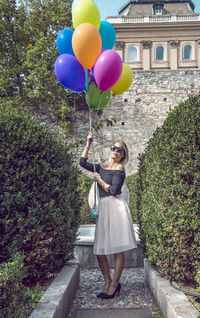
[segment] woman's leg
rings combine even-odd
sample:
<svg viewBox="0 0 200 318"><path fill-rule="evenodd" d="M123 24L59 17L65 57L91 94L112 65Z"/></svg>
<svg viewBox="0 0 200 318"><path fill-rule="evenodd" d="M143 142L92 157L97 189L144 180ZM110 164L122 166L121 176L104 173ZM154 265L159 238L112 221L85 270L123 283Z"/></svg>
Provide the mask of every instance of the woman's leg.
<svg viewBox="0 0 200 318"><path fill-rule="evenodd" d="M109 288L111 282L110 271L108 261L106 255L97 255L97 258L99 266L104 277L105 283L104 293L105 292L107 292Z"/></svg>
<svg viewBox="0 0 200 318"><path fill-rule="evenodd" d="M123 270L124 264L124 252L120 252L115 254L115 261L114 274L113 279L111 283L108 291L107 294L110 295L114 293L119 283L121 275Z"/></svg>

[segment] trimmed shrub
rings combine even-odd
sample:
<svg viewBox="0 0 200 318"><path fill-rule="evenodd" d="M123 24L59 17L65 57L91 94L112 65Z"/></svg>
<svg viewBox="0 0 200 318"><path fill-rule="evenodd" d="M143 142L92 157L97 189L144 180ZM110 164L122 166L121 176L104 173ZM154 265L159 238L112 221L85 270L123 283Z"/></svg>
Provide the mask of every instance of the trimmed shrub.
<svg viewBox="0 0 200 318"><path fill-rule="evenodd" d="M80 219L80 197L77 189L79 172L74 166L72 157L69 152L69 147L64 143L62 138L55 135L42 127L26 113L18 110L0 108L0 171L1 175L0 182L0 247L1 253L0 258L0 262L7 262L14 253L19 252L25 256L24 262L27 267L27 280L33 283L39 279L45 278L48 273L56 271L63 266L64 262L68 260L72 257L74 244Z"/></svg>
<svg viewBox="0 0 200 318"><path fill-rule="evenodd" d="M149 142L145 152L140 158L138 177L138 200L137 205L141 228L141 233L143 245L151 263L155 265L162 275L184 282L187 284L195 284L195 277L197 277L197 270L200 259L200 171L200 96L190 97L187 101L181 103L175 108L169 112L168 117L161 128L157 129L152 138Z"/></svg>
<svg viewBox="0 0 200 318"><path fill-rule="evenodd" d="M80 173L79 177L78 178L79 183L78 188L79 194L81 198L80 208L80 212L81 224L91 224L96 223L96 219L95 218L91 216L91 212L88 203L88 199L89 191L92 185L93 181L93 180L83 173Z"/></svg>
<svg viewBox="0 0 200 318"><path fill-rule="evenodd" d="M134 223L138 224L139 220L138 218L137 207L137 182L138 174L136 173L130 176L126 177L125 182L126 183L130 193L130 199L129 206L133 221L133 223Z"/></svg>

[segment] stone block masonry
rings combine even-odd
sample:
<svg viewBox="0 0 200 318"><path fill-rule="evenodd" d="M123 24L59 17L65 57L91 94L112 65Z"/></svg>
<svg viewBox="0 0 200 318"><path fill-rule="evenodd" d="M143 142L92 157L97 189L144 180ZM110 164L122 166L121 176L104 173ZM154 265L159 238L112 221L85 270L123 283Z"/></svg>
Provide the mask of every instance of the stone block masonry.
<svg viewBox="0 0 200 318"><path fill-rule="evenodd" d="M189 96L199 94L200 90L200 70L164 70L160 71L134 71L134 79L131 87L127 91L120 95L115 96L111 101L109 106L104 109L104 118L110 118L115 117L118 123L110 127L101 129L98 137L105 148L101 147L98 154L99 158L104 161L109 155L109 146L115 139L123 138L126 142L128 146L130 154L130 159L126 169L127 175L131 175L137 171L138 161L138 155L144 152L147 145L148 141L152 136L154 131L163 124L170 109L172 109L177 106L179 102L186 100Z"/></svg>
<svg viewBox="0 0 200 318"><path fill-rule="evenodd" d="M145 259L144 264L145 280L147 285L150 289L154 297L160 308L164 318L199 318L199 313L197 310L182 291L177 290L170 286L170 284L168 280L160 276L159 273L154 270L149 263L147 259Z"/></svg>
<svg viewBox="0 0 200 318"><path fill-rule="evenodd" d="M76 291L79 286L79 279L80 271L79 264L75 260L71 260L65 265L57 277L53 281L46 291L42 298L39 301L36 307L28 318L62 318L67 317L70 310L71 304L75 296Z"/></svg>
<svg viewBox="0 0 200 318"><path fill-rule="evenodd" d="M152 136L157 127L161 126L165 120L170 109L176 107L180 101L186 100L189 96L199 94L200 90L200 70L194 69L184 69L182 70L168 70L134 71L134 79L130 88L125 92L112 98L110 104L103 109L103 119L107 119L116 118L117 123L112 126L107 127L105 126L95 134L95 158L96 162L102 162L106 165L110 152L110 147L115 139L123 138L129 147L130 159L126 167L127 176L137 172L139 154L143 153L147 145L148 141ZM89 130L89 122L88 109L83 96L82 100L79 99L72 107L74 110L71 120L71 124L69 134L73 136L71 139L73 142L86 137ZM45 108L43 115L36 114L36 118L45 126L56 132L59 132L58 123L55 119L55 114ZM84 146L81 145L73 150L76 159L77 165ZM93 116L96 120L102 116L102 111L99 111L99 115L96 116L96 112L93 112ZM90 151L89 160L93 160L92 151Z"/></svg>

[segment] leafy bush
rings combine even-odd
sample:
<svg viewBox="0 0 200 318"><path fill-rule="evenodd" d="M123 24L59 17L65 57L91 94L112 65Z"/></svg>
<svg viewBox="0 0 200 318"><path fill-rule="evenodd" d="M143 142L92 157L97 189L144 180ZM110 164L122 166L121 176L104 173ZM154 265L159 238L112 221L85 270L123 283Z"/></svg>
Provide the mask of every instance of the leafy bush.
<svg viewBox="0 0 200 318"><path fill-rule="evenodd" d="M131 214L133 219L133 223L139 224L138 223L139 219L138 221L137 204L137 180L138 176L136 172L135 174L134 174L130 176L126 177L125 183L126 183L130 193L130 199L129 206Z"/></svg>
<svg viewBox="0 0 200 318"><path fill-rule="evenodd" d="M197 283L197 291L200 292L200 266L198 263L197 269L197 273L195 279Z"/></svg>
<svg viewBox="0 0 200 318"><path fill-rule="evenodd" d="M88 197L90 188L93 182L93 180L83 173L81 173L78 178L79 183L78 188L79 193L81 197L80 212L81 224L91 224L96 223L96 220L91 215L90 209L88 203Z"/></svg>
<svg viewBox="0 0 200 318"><path fill-rule="evenodd" d="M137 204L141 230L142 241L149 259L163 275L170 276L175 279L187 283L195 283L195 278L197 274L197 265L200 260L200 186L200 96L190 98L186 101L179 104L175 109L170 111L167 118L162 127L156 130L153 137L149 142L146 151L140 158L138 182L138 200Z"/></svg>
<svg viewBox="0 0 200 318"><path fill-rule="evenodd" d="M45 278L47 274L61 268L66 260L70 259L73 253L73 245L76 239L77 228L80 220L79 214L80 198L77 188L79 171L75 167L67 145L63 141L62 139L42 127L26 113L11 109L4 110L1 106L0 111L0 171L1 175L0 182L0 249L1 251L0 262L7 262L14 253L19 252L25 256L24 262L27 267L27 280L34 282L40 279Z"/></svg>
<svg viewBox="0 0 200 318"><path fill-rule="evenodd" d="M24 317L24 310L25 304L33 308L34 308L39 299L42 295L42 293L39 293L39 285L31 289L23 285L23 280L26 276L26 269L24 266L24 257L18 253L13 256L13 258L9 262L0 264L0 317L4 318L11 317Z"/></svg>

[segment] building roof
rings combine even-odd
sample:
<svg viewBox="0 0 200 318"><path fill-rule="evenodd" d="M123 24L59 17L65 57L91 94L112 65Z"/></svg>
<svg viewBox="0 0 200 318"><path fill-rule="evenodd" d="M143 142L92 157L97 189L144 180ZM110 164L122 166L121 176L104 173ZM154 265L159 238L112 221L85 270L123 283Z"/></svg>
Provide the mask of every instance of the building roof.
<svg viewBox="0 0 200 318"><path fill-rule="evenodd" d="M133 0L129 1L123 6L119 9L119 15L123 14L124 11L130 10L133 5L138 5L143 4L141 5L148 4L170 4L187 3L190 7L192 11L194 11L195 5L192 0Z"/></svg>

